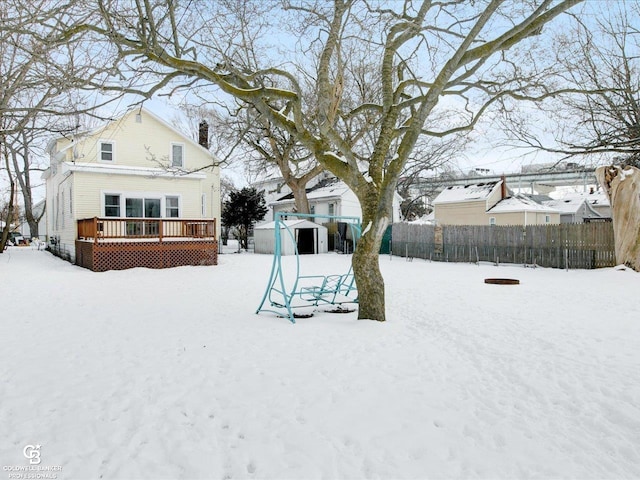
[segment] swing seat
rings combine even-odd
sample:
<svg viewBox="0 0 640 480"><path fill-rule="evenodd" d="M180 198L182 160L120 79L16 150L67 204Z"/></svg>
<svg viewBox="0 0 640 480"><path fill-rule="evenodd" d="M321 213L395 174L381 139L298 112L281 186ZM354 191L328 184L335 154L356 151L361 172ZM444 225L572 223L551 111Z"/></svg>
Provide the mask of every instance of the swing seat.
<svg viewBox="0 0 640 480"><path fill-rule="evenodd" d="M294 324L296 316L292 309L297 308L307 309L316 307L320 304L340 305L346 303L358 303L357 288L352 268L345 274L305 276L300 276L300 255L298 249L298 236L286 223L283 219L290 215L302 218L326 218L330 220L339 220L349 224L352 238L354 245L360 235L360 218L356 217L276 212L275 217L275 245L273 261L269 281L261 302L256 311L257 314L264 311L287 317ZM282 253L281 229L285 231L286 237L294 245L295 259L295 277L293 281L286 284L281 261ZM269 307L263 308L268 301Z"/></svg>
<svg viewBox="0 0 640 480"><path fill-rule="evenodd" d="M299 291L299 295L302 300L310 302L317 306L321 302L330 304L343 303L346 301L353 302L357 302L357 299L349 298L349 294L353 291L356 291L355 279L353 273L348 273L341 275L313 276L301 276L299 280L303 283L310 281L319 281L317 285L302 286Z"/></svg>

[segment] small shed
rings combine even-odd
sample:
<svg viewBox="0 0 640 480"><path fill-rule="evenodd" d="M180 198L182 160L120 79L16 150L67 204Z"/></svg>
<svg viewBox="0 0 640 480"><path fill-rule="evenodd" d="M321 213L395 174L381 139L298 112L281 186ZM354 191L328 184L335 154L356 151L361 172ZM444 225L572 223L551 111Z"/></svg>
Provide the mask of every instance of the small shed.
<svg viewBox="0 0 640 480"><path fill-rule="evenodd" d="M297 245L299 254L305 254L328 253L328 237L327 228L323 226L307 220L301 219L297 220L287 220L280 222L281 226L281 255L291 255L295 254L295 245ZM254 227L254 239L255 253L273 254L275 251L275 222L271 222ZM290 236L287 230L291 232Z"/></svg>

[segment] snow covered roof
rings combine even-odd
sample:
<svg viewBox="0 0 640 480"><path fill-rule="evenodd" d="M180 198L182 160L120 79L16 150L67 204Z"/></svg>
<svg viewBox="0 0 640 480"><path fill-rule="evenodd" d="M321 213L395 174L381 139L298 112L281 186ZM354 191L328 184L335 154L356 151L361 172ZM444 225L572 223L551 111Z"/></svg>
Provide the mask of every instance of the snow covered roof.
<svg viewBox="0 0 640 480"><path fill-rule="evenodd" d="M604 192L597 192L595 193L577 193L566 195L563 199L567 199L580 198L586 201L589 205L594 206L610 206L610 202L607 196Z"/></svg>
<svg viewBox="0 0 640 480"><path fill-rule="evenodd" d="M500 186L500 182L488 182L461 186L450 186L445 189L434 199L433 204L452 203L472 201L486 200L493 191Z"/></svg>
<svg viewBox="0 0 640 480"><path fill-rule="evenodd" d="M540 204L524 195L517 194L499 201L496 205L488 210L493 213L498 213L531 211L549 213L559 213L559 210Z"/></svg>
<svg viewBox="0 0 640 480"><path fill-rule="evenodd" d="M563 213L567 214L571 213L572 214L577 213L581 206L585 203L585 199L582 197L577 197L573 196L571 197L567 197L560 199L553 199L542 202L547 207L555 209Z"/></svg>
<svg viewBox="0 0 640 480"><path fill-rule="evenodd" d="M349 191L349 187L342 181L336 181L328 185L307 189L307 197L309 201L328 198L340 198ZM277 200L270 204L287 203L291 203L294 194L290 193L281 197Z"/></svg>
<svg viewBox="0 0 640 480"><path fill-rule="evenodd" d="M326 227L304 219L295 219L293 220L287 220L281 221L281 229L286 227L290 229L293 228L315 228L326 229ZM254 231L257 230L268 230L275 229L275 221L274 221L263 224L254 227Z"/></svg>

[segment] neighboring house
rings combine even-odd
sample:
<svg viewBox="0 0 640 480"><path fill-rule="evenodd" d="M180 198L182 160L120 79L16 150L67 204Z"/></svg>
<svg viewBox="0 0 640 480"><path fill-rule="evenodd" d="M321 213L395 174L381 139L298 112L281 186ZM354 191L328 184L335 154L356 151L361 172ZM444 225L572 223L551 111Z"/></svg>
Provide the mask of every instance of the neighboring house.
<svg viewBox="0 0 640 480"><path fill-rule="evenodd" d="M335 216L346 216L362 218L362 212L359 201L351 189L342 181L331 177L326 178L307 190L307 194L311 214ZM292 212L295 206L293 194L289 193L269 203L273 216L277 212ZM389 224L400 221L400 208L401 198L396 192L394 197L392 217ZM328 220L318 216L317 223L326 223Z"/></svg>
<svg viewBox="0 0 640 480"><path fill-rule="evenodd" d="M593 209L600 217L610 219L611 217L611 208L609 200L606 194L604 192L592 190L588 193L572 193L565 196L564 199L581 198L585 200L591 209Z"/></svg>
<svg viewBox="0 0 640 480"><path fill-rule="evenodd" d="M560 212L556 210L537 203L524 195L514 194L507 187L503 179L496 182L479 183L470 185L449 187L442 191L433 201L435 222L440 225L512 225L555 224L560 223Z"/></svg>
<svg viewBox="0 0 640 480"><path fill-rule="evenodd" d="M258 192L263 191L265 202L269 210L262 221L257 224L272 222L275 217L274 207L278 200L289 195L292 191L281 176L277 176L254 182L251 186L255 188ZM323 172L309 181L307 184L307 192L319 184L324 182L325 185L327 181L335 181L335 178L329 172ZM292 195L288 198L293 199Z"/></svg>
<svg viewBox="0 0 640 480"><path fill-rule="evenodd" d="M217 229L220 217L220 172L208 150L180 132L145 108L131 111L102 127L70 138L61 137L49 141L50 166L45 172L47 234L53 251L75 263L96 270L120 269L141 266L156 268L189 264L215 264L217 260Z"/></svg>
<svg viewBox="0 0 640 480"><path fill-rule="evenodd" d="M584 223L586 218L589 220L597 218L601 218L600 214L592 208L587 199L582 196L571 195L560 199L551 199L542 201L541 203L546 206L554 209L560 211L560 223Z"/></svg>
<svg viewBox="0 0 640 480"><path fill-rule="evenodd" d="M40 239L45 240L46 236L46 216L42 215L45 208L46 203L44 199L34 204L32 210L35 218L41 217L38 223L38 235ZM31 234L29 225L25 219L21 224L19 229L23 236L28 239L31 239Z"/></svg>

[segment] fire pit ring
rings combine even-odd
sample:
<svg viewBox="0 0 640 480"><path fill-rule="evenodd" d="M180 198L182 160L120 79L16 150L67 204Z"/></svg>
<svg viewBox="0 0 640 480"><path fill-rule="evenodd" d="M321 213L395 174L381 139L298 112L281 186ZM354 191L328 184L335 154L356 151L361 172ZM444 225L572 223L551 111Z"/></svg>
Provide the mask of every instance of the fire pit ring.
<svg viewBox="0 0 640 480"><path fill-rule="evenodd" d="M520 284L520 281L516 279L504 278L486 278L483 282L487 284L506 285L516 285Z"/></svg>

